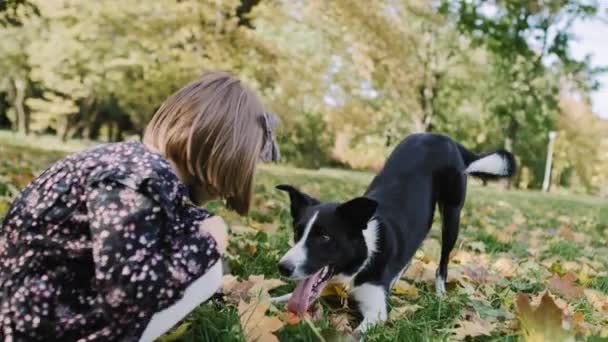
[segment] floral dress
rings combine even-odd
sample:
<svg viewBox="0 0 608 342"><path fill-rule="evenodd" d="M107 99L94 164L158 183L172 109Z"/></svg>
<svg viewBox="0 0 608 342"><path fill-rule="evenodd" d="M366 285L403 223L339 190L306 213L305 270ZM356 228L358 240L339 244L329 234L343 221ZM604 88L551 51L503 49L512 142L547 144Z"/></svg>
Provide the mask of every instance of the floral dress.
<svg viewBox="0 0 608 342"><path fill-rule="evenodd" d="M208 271L220 259L215 240L199 230L199 224L211 215L190 202L187 189L179 180L168 162L138 141L105 145L72 155L53 165L34 181L15 199L0 229L0 341L137 341L153 315L180 299L188 285Z"/></svg>

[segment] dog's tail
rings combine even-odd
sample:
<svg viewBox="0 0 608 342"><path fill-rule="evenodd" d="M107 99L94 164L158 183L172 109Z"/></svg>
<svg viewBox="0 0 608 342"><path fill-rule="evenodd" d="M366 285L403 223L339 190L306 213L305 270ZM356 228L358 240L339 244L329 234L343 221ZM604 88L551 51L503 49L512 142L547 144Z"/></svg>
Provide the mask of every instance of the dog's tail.
<svg viewBox="0 0 608 342"><path fill-rule="evenodd" d="M458 148L466 166L464 173L473 176L485 179L507 178L511 177L515 174L516 164L513 154L503 149L490 153L478 155L468 150L461 145L457 144Z"/></svg>

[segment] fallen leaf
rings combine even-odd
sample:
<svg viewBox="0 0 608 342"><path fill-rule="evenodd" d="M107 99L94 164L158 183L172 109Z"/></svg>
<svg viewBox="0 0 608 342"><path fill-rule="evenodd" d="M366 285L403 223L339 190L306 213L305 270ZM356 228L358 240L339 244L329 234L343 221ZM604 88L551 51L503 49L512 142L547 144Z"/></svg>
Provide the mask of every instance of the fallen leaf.
<svg viewBox="0 0 608 342"><path fill-rule="evenodd" d="M408 315L413 313L417 311L417 310L421 308L421 306L414 304L412 305L408 305L397 307L393 307L390 312L389 315L389 320L392 321L396 321L401 319Z"/></svg>
<svg viewBox="0 0 608 342"><path fill-rule="evenodd" d="M464 266L463 271L464 275L472 282L477 284L492 283L496 281L496 276L492 274L485 268L480 266L476 267L470 266Z"/></svg>
<svg viewBox="0 0 608 342"><path fill-rule="evenodd" d="M260 296L269 297L268 291L285 284L284 282L279 279L265 279L263 275L250 275L248 280L239 282L236 277L229 275L225 275L223 278L222 292L227 301L233 303L237 303L241 300L247 300Z"/></svg>
<svg viewBox="0 0 608 342"><path fill-rule="evenodd" d="M415 259L405 273L404 277L414 281L419 282L429 283L435 281L435 272L437 265L433 262L425 263Z"/></svg>
<svg viewBox="0 0 608 342"><path fill-rule="evenodd" d="M535 308L531 307L530 299L527 295L521 294L517 296L516 301L517 316L520 324L524 341L529 342L554 341L556 342L569 341L574 341L574 337L572 333L564 329L562 325L564 313L556 304L549 292L545 292L541 298L539 306Z"/></svg>
<svg viewBox="0 0 608 342"><path fill-rule="evenodd" d="M601 313L608 313L608 297L599 291L591 289L585 289L584 294L588 302L593 306L595 310Z"/></svg>
<svg viewBox="0 0 608 342"><path fill-rule="evenodd" d="M419 296L419 290L414 286L403 280L398 280L394 285L392 289L392 293L399 295L404 295L410 299L417 299Z"/></svg>
<svg viewBox="0 0 608 342"><path fill-rule="evenodd" d="M279 314L279 318L284 322L289 325L293 325L297 324L301 322L302 318L299 314L289 311L284 311ZM307 315L307 313L304 314Z"/></svg>
<svg viewBox="0 0 608 342"><path fill-rule="evenodd" d="M332 326L335 330L340 332L343 333L352 333L353 330L351 326L350 327L350 322L348 314L344 313L338 313L340 314L335 314L330 316L329 319L330 326Z"/></svg>
<svg viewBox="0 0 608 342"><path fill-rule="evenodd" d="M476 241L469 243L469 247L474 251L481 252L479 253L484 253L486 250L485 244L481 241Z"/></svg>
<svg viewBox="0 0 608 342"><path fill-rule="evenodd" d="M231 225L230 228L232 234L236 235L255 234L257 231L254 229L250 227L241 225Z"/></svg>
<svg viewBox="0 0 608 342"><path fill-rule="evenodd" d="M270 317L266 315L266 312L270 306L270 303L266 301L261 302L255 299L248 303L242 300L238 303L238 312L241 325L246 341L251 342L279 342L278 338L273 333L282 328L285 324L277 317Z"/></svg>
<svg viewBox="0 0 608 342"><path fill-rule="evenodd" d="M321 296L325 297L330 296L334 296L340 298L341 302L346 302L348 299L348 290L346 286L344 284L340 283L331 283L333 284L328 284L322 291Z"/></svg>
<svg viewBox="0 0 608 342"><path fill-rule="evenodd" d="M470 320L464 320L462 319L456 322L457 327L453 331L453 339L458 340L463 340L468 337L490 336L492 332L496 329L496 324L488 320L485 320L478 317L474 317Z"/></svg>
<svg viewBox="0 0 608 342"><path fill-rule="evenodd" d="M568 273L563 276L555 275L549 279L548 284L548 288L553 291L562 295L568 299L575 299L581 297L583 294L583 289L575 284L576 276L572 273Z"/></svg>
<svg viewBox="0 0 608 342"><path fill-rule="evenodd" d="M497 271L500 275L506 278L510 278L514 276L515 276L516 271L516 267L513 262L511 258L502 257L497 260L496 260L492 266L493 269Z"/></svg>
<svg viewBox="0 0 608 342"><path fill-rule="evenodd" d="M504 310L500 308L494 308L488 300L479 298L481 299L471 300L471 304L475 311L479 316L480 318L487 319L494 319L492 320L500 319L504 319L511 318L512 314L511 314Z"/></svg>

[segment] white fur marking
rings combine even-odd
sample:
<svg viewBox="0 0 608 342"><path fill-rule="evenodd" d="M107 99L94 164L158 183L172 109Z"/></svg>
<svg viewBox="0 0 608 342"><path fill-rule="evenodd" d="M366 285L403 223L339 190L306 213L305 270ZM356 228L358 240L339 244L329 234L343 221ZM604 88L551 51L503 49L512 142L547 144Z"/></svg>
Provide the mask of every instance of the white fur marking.
<svg viewBox="0 0 608 342"><path fill-rule="evenodd" d="M444 296L446 292L445 283L445 279L441 276L438 274L436 275L435 284L436 294L438 297L442 297Z"/></svg>
<svg viewBox="0 0 608 342"><path fill-rule="evenodd" d="M502 156L496 153L494 153L489 155L475 161L469 165L465 172L465 173L480 172L501 176L505 176L508 175L508 161Z"/></svg>
<svg viewBox="0 0 608 342"><path fill-rule="evenodd" d="M386 295L383 287L381 286L365 283L354 288L351 292L354 298L358 303L363 316L363 320L356 330L359 333L363 333L376 324L387 319L386 300Z"/></svg>
<svg viewBox="0 0 608 342"><path fill-rule="evenodd" d="M154 314L143 333L139 341L142 342L148 342L153 341L165 333L169 330L195 308L209 298L220 288L222 281L222 264L220 259L216 264L209 269L204 275L200 277L187 287L182 298L172 305L161 311Z"/></svg>
<svg viewBox="0 0 608 342"><path fill-rule="evenodd" d="M318 211L313 214L313 215L307 223L303 234L299 241L284 255L280 262L284 262L289 263L294 265L294 271L291 278L297 279L306 276L302 271L301 267L305 262L307 258L308 252L306 248L305 243L313 225L316 220L318 215Z"/></svg>

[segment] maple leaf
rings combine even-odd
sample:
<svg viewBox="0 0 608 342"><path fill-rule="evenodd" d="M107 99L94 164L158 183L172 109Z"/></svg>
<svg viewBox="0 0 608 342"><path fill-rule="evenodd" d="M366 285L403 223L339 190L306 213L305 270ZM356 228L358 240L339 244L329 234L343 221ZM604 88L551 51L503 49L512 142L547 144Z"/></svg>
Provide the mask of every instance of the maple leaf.
<svg viewBox="0 0 608 342"><path fill-rule="evenodd" d="M496 329L496 324L489 320L479 318L478 316L474 316L471 320L466 320L462 319L456 322L457 328L453 329L453 335L452 337L456 340L463 340L468 337L490 336L492 332Z"/></svg>
<svg viewBox="0 0 608 342"><path fill-rule="evenodd" d="M392 293L399 295L404 295L410 299L417 299L419 296L419 290L414 286L403 280L398 280L394 285L392 289Z"/></svg>
<svg viewBox="0 0 608 342"><path fill-rule="evenodd" d="M575 299L581 297L583 294L583 289L575 284L576 276L572 273L568 273L563 276L555 275L549 279L548 284L548 288L553 291L562 295L568 299Z"/></svg>
<svg viewBox="0 0 608 342"><path fill-rule="evenodd" d="M238 303L238 312L244 336L247 342L279 342L278 338L273 333L282 328L284 324L279 318L266 316L266 312L270 306L270 303L266 301L261 302L255 299L248 303L242 300Z"/></svg>
<svg viewBox="0 0 608 342"><path fill-rule="evenodd" d="M539 305L535 308L531 307L530 299L527 295L521 294L517 296L516 301L517 316L520 323L524 341L529 342L554 341L557 342L570 341L574 341L574 337L572 333L564 329L562 324L564 314L563 310L559 308L547 290L542 297Z"/></svg>

